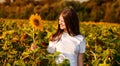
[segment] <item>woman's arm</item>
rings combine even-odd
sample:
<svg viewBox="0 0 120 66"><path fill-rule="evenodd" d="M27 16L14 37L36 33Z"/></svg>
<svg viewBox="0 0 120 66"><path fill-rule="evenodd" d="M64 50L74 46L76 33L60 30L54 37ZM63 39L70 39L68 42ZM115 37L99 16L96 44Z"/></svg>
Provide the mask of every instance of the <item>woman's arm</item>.
<svg viewBox="0 0 120 66"><path fill-rule="evenodd" d="M47 51L50 53L54 53L56 49L55 42L54 40L54 42L50 41L48 46Z"/></svg>
<svg viewBox="0 0 120 66"><path fill-rule="evenodd" d="M84 59L84 53L79 53L78 56L78 61L77 59L78 66L83 66L84 64L83 65L84 61L83 63Z"/></svg>

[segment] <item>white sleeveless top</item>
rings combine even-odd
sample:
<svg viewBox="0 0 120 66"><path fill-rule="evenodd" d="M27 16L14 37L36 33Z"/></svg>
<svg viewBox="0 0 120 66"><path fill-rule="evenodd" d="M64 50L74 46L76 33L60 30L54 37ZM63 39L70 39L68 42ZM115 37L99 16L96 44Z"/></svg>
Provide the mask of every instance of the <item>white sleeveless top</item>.
<svg viewBox="0 0 120 66"><path fill-rule="evenodd" d="M74 37L71 36L67 33L63 33L61 39L58 41L52 41L54 42L50 41L47 49L48 52L53 53L56 51L61 52L61 54L55 59L57 64L59 63L63 63L61 62L65 59L69 59L70 63L70 66L77 66L77 59L78 53L84 53L85 52L86 44L85 39L82 35L72 36Z"/></svg>

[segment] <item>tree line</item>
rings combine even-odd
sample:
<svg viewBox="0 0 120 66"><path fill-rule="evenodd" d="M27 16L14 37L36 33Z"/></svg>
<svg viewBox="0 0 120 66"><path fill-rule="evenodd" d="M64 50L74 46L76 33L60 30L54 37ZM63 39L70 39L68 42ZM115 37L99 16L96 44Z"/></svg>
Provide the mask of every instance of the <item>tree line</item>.
<svg viewBox="0 0 120 66"><path fill-rule="evenodd" d="M44 20L57 20L60 13L65 7L72 7L76 10L80 21L86 21L90 22L89 21L99 22L103 21L101 22L113 22L120 23L120 0L90 0L86 2L82 2L82 3L78 1L74 1L72 0L71 1L67 0L12 0L12 3L11 0L6 0L6 1L0 4L0 18L4 18L17 19L28 19L30 15L36 13L40 14L41 18Z"/></svg>

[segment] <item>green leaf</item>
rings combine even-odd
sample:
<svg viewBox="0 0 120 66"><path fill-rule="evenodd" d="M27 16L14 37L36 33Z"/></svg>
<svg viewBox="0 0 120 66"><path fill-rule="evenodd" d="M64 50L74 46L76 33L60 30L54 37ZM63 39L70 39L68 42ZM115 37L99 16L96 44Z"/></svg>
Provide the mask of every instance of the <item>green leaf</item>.
<svg viewBox="0 0 120 66"><path fill-rule="evenodd" d="M11 66L8 62L6 65L7 66Z"/></svg>
<svg viewBox="0 0 120 66"><path fill-rule="evenodd" d="M23 56L29 55L31 53L27 52L23 52L22 55Z"/></svg>
<svg viewBox="0 0 120 66"><path fill-rule="evenodd" d="M92 65L94 66L98 66L100 59L95 59L97 60L92 60Z"/></svg>
<svg viewBox="0 0 120 66"><path fill-rule="evenodd" d="M110 66L110 64L102 63L100 64L98 65L100 66Z"/></svg>
<svg viewBox="0 0 120 66"><path fill-rule="evenodd" d="M59 55L61 52L55 52L54 55L55 57Z"/></svg>
<svg viewBox="0 0 120 66"><path fill-rule="evenodd" d="M15 61L13 65L16 66L17 65L21 66L25 66L25 64L22 60L18 60L16 61Z"/></svg>

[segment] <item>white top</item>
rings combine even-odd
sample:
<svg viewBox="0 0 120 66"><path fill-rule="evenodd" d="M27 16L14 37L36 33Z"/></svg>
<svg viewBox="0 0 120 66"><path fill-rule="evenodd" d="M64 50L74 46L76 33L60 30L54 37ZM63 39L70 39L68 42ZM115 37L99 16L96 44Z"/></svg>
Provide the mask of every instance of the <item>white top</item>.
<svg viewBox="0 0 120 66"><path fill-rule="evenodd" d="M74 37L71 36L67 33L63 33L61 39L58 41L52 41L54 42L50 41L49 44L48 49L47 47L48 52L53 53L56 51L61 52L61 54L55 59L56 61L56 63L60 63L65 59L69 59L70 63L70 66L77 66L77 57L78 53L84 53L85 51L86 46L85 39L82 35L72 36Z"/></svg>

